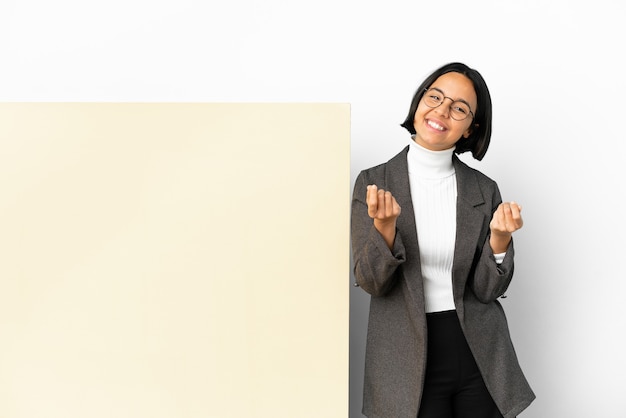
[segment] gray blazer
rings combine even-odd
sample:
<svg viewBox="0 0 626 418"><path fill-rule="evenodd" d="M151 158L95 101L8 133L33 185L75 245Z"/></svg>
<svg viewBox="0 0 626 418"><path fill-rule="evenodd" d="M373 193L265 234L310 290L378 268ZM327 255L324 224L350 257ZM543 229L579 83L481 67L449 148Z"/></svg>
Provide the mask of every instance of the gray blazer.
<svg viewBox="0 0 626 418"><path fill-rule="evenodd" d="M371 295L365 365L363 413L370 418L415 418L418 412L423 386L426 363L427 330L424 295L414 211L410 194L407 161L408 146L388 162L361 172L356 181L352 201L351 236L354 271L357 284ZM502 200L496 183L485 175L469 167L454 155L453 159L457 182L457 228L452 275L454 300L461 326L489 391L504 417L511 418L523 411L534 400L535 396L523 374L511 341L503 308L497 300L507 289L512 278L514 250L511 244L501 265L496 264L489 243L489 224L493 213ZM389 250L367 213L366 187L370 183L393 193L402 210L397 222L397 231L393 250Z"/></svg>

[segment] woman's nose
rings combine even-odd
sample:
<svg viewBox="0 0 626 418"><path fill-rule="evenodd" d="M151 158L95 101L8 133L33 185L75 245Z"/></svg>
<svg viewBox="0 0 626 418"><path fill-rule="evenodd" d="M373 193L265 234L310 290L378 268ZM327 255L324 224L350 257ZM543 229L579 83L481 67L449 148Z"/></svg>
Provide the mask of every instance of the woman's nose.
<svg viewBox="0 0 626 418"><path fill-rule="evenodd" d="M453 102L447 102L448 98L444 98L443 102L437 107L433 110L437 111L437 113L447 117L449 116L451 104Z"/></svg>

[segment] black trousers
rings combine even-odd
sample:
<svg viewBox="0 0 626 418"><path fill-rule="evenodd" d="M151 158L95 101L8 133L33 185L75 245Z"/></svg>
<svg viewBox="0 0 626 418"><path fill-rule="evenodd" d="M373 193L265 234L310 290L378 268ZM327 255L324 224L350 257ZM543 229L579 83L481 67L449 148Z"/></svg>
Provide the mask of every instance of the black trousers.
<svg viewBox="0 0 626 418"><path fill-rule="evenodd" d="M424 388L418 418L503 418L487 389L462 331L456 312L455 310L427 314L428 336L427 363Z"/></svg>

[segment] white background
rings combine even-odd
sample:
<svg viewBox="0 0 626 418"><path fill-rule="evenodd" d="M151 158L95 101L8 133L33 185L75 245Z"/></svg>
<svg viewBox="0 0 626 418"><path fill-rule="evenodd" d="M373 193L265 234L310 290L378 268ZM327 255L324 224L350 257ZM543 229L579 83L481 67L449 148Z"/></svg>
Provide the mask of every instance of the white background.
<svg viewBox="0 0 626 418"><path fill-rule="evenodd" d="M520 360L538 398L522 416L526 418L565 417L625 417L626 341L625 276L621 267L624 252L623 167L626 79L623 71L626 4L617 0L496 2L487 0L434 2L406 1L367 2L354 0L283 1L277 0L254 1L130 0L86 1L0 0L0 101L328 102L346 102L352 105L352 180L361 169L386 161L408 143L408 133L398 126L405 116L415 88L432 70L449 61L461 61L481 71L490 88L494 105L494 127L491 147L483 162L473 162L468 154L463 159L499 182L504 199L521 202L526 225L516 235L516 276L504 304ZM351 290L351 418L360 417L362 368L368 298L360 289ZM254 135L255 127L242 115L240 128ZM289 196L274 196L272 205ZM311 402L325 402L312 396Z"/></svg>

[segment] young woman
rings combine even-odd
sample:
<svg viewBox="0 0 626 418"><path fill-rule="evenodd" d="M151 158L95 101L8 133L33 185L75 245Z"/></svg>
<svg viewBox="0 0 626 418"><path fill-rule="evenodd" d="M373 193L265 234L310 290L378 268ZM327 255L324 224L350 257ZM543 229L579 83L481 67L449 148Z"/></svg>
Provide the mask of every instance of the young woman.
<svg viewBox="0 0 626 418"><path fill-rule="evenodd" d="M465 164L455 154L469 151L480 161L488 149L491 133L491 98L484 79L478 72L461 63L450 63L438 69L421 84L414 95L407 118L401 125L411 133L411 143L388 162L360 172L355 184L352 206L352 246L355 276L358 285L371 295L366 354L363 413L370 418L512 418L522 412L536 398L520 368L510 337L504 311L498 300L506 291L512 278L514 251L511 233L522 227L521 207L513 202L502 202L497 183Z"/></svg>

